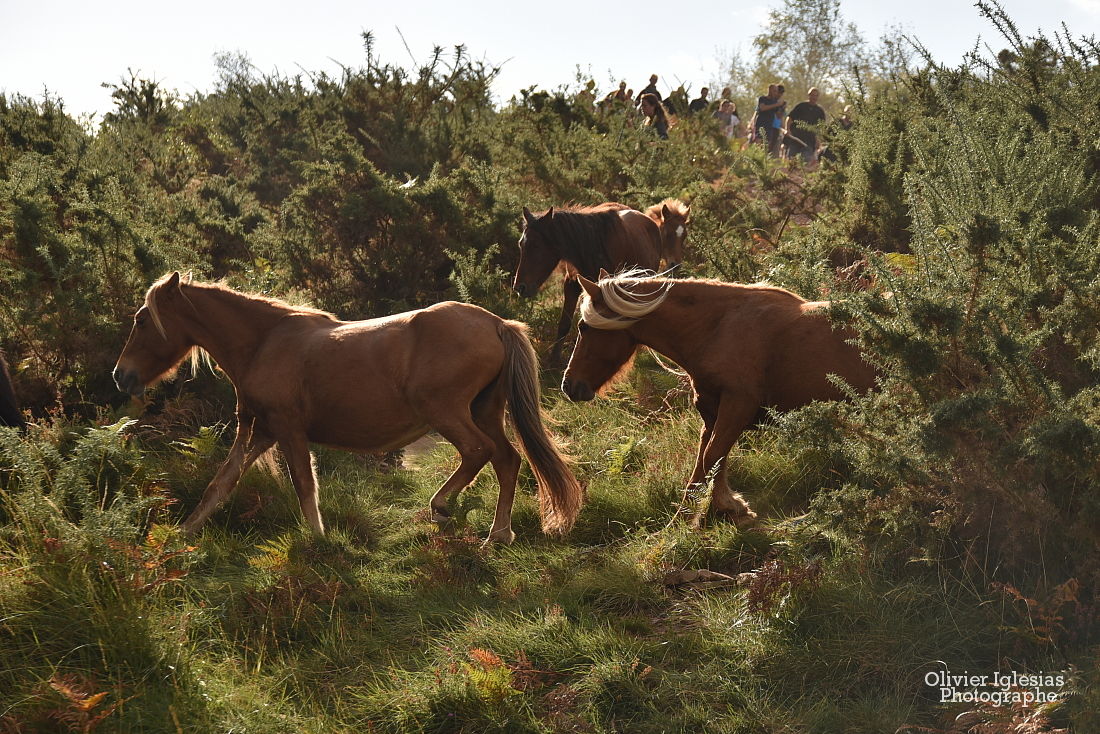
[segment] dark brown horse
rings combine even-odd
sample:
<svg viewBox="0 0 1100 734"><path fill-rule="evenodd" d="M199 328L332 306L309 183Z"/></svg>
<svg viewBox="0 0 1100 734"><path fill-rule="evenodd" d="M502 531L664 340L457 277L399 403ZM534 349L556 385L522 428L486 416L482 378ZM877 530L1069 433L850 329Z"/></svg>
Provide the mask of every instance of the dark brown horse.
<svg viewBox="0 0 1100 734"><path fill-rule="evenodd" d="M846 396L827 376L837 375L861 393L873 386L875 373L849 341L851 332L834 329L828 317L828 302L808 302L789 291L765 285L742 285L703 280L677 280L623 276L609 277L604 273L597 284L583 278L578 281L586 294L581 306L580 336L563 379L563 389L571 400L590 400L627 370L638 347L644 345L677 362L690 376L703 426L696 463L685 492L685 500L713 475L714 485L710 508L717 515L728 515L739 524L749 524L757 517L741 496L730 491L726 478L726 456L743 431L759 422L767 408L787 412L816 400L837 400Z"/></svg>
<svg viewBox="0 0 1100 734"><path fill-rule="evenodd" d="M661 257L661 240L659 228L653 220L640 212L617 203L605 203L591 207L551 208L543 214L534 215L525 207L523 232L519 241L520 255L513 286L521 296L533 296L555 269L562 266L565 276L563 284L564 300L555 341L551 351L551 362L560 364L561 346L572 325L572 319L581 291L576 279L579 275L595 280L601 268L615 271L631 268L657 270Z"/></svg>
<svg viewBox="0 0 1100 734"><path fill-rule="evenodd" d="M0 350L0 426L14 427L24 430L26 427L24 419L18 405L3 352Z"/></svg>
<svg viewBox="0 0 1100 734"><path fill-rule="evenodd" d="M152 284L113 373L119 389L134 395L172 374L185 358L206 352L233 382L237 397L237 434L228 456L182 528L190 534L199 529L238 482L248 467L277 443L286 460L304 517L318 534L325 532L317 501L317 482L309 449L311 442L362 452L385 452L402 447L434 429L458 449L462 463L430 500L435 522L448 522L447 499L470 484L486 463L491 463L501 485L489 540L509 543L515 538L509 523L521 458L505 434L506 405L536 477L543 530L560 534L569 531L584 499L582 490L543 425L540 408L537 359L521 323L504 320L476 306L451 302L383 318L345 323L327 313L235 291L219 285L188 282L174 272Z"/></svg>

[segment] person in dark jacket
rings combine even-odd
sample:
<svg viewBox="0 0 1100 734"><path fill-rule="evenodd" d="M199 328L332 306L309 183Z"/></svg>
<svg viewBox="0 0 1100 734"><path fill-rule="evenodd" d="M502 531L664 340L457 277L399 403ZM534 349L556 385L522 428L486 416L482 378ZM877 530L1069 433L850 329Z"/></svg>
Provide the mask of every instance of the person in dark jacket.
<svg viewBox="0 0 1100 734"><path fill-rule="evenodd" d="M659 76L653 73L649 79L649 84L637 94L636 103L640 105L642 98L645 94L652 94L656 96L660 102L662 100L661 96L656 86Z"/></svg>
<svg viewBox="0 0 1100 734"><path fill-rule="evenodd" d="M699 97L691 101L688 108L690 114L700 113L706 110L709 105L708 99L709 89L704 86L700 91Z"/></svg>
<svg viewBox="0 0 1100 734"><path fill-rule="evenodd" d="M787 118L786 128L790 136L796 139L798 144L789 146L790 156L800 155L805 163L810 164L816 162L819 148L818 134L826 118L826 111L817 103L819 96L819 90L815 86L809 90L807 101L800 102L791 110Z"/></svg>

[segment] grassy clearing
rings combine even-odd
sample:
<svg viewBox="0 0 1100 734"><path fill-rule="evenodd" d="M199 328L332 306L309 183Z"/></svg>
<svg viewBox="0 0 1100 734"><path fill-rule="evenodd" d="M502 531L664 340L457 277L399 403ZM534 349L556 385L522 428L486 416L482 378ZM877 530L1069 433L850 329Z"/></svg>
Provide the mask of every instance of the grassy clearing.
<svg viewBox="0 0 1100 734"><path fill-rule="evenodd" d="M482 547L497 492L488 470L455 502L456 532L445 537L426 521L427 500L456 462L451 446L441 443L412 462L415 468L389 471L345 453L321 451L322 506L332 532L322 540L308 534L286 481L253 469L232 500L193 542L178 538L171 523L197 500L223 444L214 430L183 439L134 439L123 424L99 429L56 428L24 440L5 433L5 450L16 469L5 475L3 547L0 564L0 722L10 731L285 731L884 732L909 724L933 725L943 715L921 678L939 660L953 669L994 670L1011 637L981 588L845 538L810 502L832 475L823 457L766 428L739 446L732 478L768 519L747 532L721 524L697 532L673 517L694 456L697 424L672 378L643 361L622 395L583 406L554 401L551 411L588 485L589 500L575 531L564 541L540 535L531 479L524 474L514 516L515 546ZM756 571L743 585L704 589L664 587L667 572L703 568L732 575Z"/></svg>

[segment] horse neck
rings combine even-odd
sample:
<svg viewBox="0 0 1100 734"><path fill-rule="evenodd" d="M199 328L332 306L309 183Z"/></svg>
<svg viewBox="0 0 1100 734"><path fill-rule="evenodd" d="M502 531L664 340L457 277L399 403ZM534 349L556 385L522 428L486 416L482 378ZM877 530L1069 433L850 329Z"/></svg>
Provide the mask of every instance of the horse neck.
<svg viewBox="0 0 1100 734"><path fill-rule="evenodd" d="M684 304L684 295L691 295L686 292L698 288L697 284L682 281L676 283L669 291L664 302L629 328L629 332L638 342L668 357L690 371L696 356L705 350L706 343L718 319L706 309Z"/></svg>
<svg viewBox="0 0 1100 734"><path fill-rule="evenodd" d="M569 226L556 225L547 239L557 257L570 265L583 276L590 279L596 279L601 268L612 270L616 269L608 250L608 236L600 242L588 227L573 222ZM602 212L581 214L585 217L599 217ZM578 241L575 228L579 228L584 238Z"/></svg>
<svg viewBox="0 0 1100 734"><path fill-rule="evenodd" d="M609 238L609 255L616 260L616 266L639 267L648 270L656 270L663 255L664 245L661 223L646 215L641 216L633 215L628 218L621 218L618 236ZM648 222L652 222L655 226L651 229Z"/></svg>
<svg viewBox="0 0 1100 734"><path fill-rule="evenodd" d="M270 330L288 313L286 309L227 289L193 284L183 287L183 292L194 308L185 305L181 311L186 331L196 346L208 352L222 370L234 381L245 371Z"/></svg>

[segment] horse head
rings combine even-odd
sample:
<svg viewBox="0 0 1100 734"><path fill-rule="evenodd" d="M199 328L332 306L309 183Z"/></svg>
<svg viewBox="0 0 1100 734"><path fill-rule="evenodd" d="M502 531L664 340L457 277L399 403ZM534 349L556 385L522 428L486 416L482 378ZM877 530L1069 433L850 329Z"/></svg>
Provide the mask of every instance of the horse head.
<svg viewBox="0 0 1100 734"><path fill-rule="evenodd" d="M551 274L560 261L560 255L548 234L547 229L554 216L554 211L552 207L542 216L533 215L528 208L524 207L523 212L524 222L522 234L519 240L520 256L512 288L522 297L532 297Z"/></svg>
<svg viewBox="0 0 1100 734"><path fill-rule="evenodd" d="M131 395L140 395L147 386L172 376L179 365L194 347L194 342L186 337L182 329L178 328L176 312L186 300L181 288L181 276L177 271L153 283L146 295L145 302L136 312L132 329L112 374L118 389Z"/></svg>
<svg viewBox="0 0 1100 734"><path fill-rule="evenodd" d="M599 285L581 276L577 279L586 295L582 309L582 317L578 326L579 336L563 378L562 389L571 401L587 401L610 388L617 380L629 372L639 343L625 328L631 321L619 318L617 313L608 307ZM601 270L600 281L608 277L606 271Z"/></svg>
<svg viewBox="0 0 1100 734"><path fill-rule="evenodd" d="M670 269L676 267L682 262L690 211L689 207L678 200L673 199L661 202L661 223L662 257L665 261L666 267Z"/></svg>

